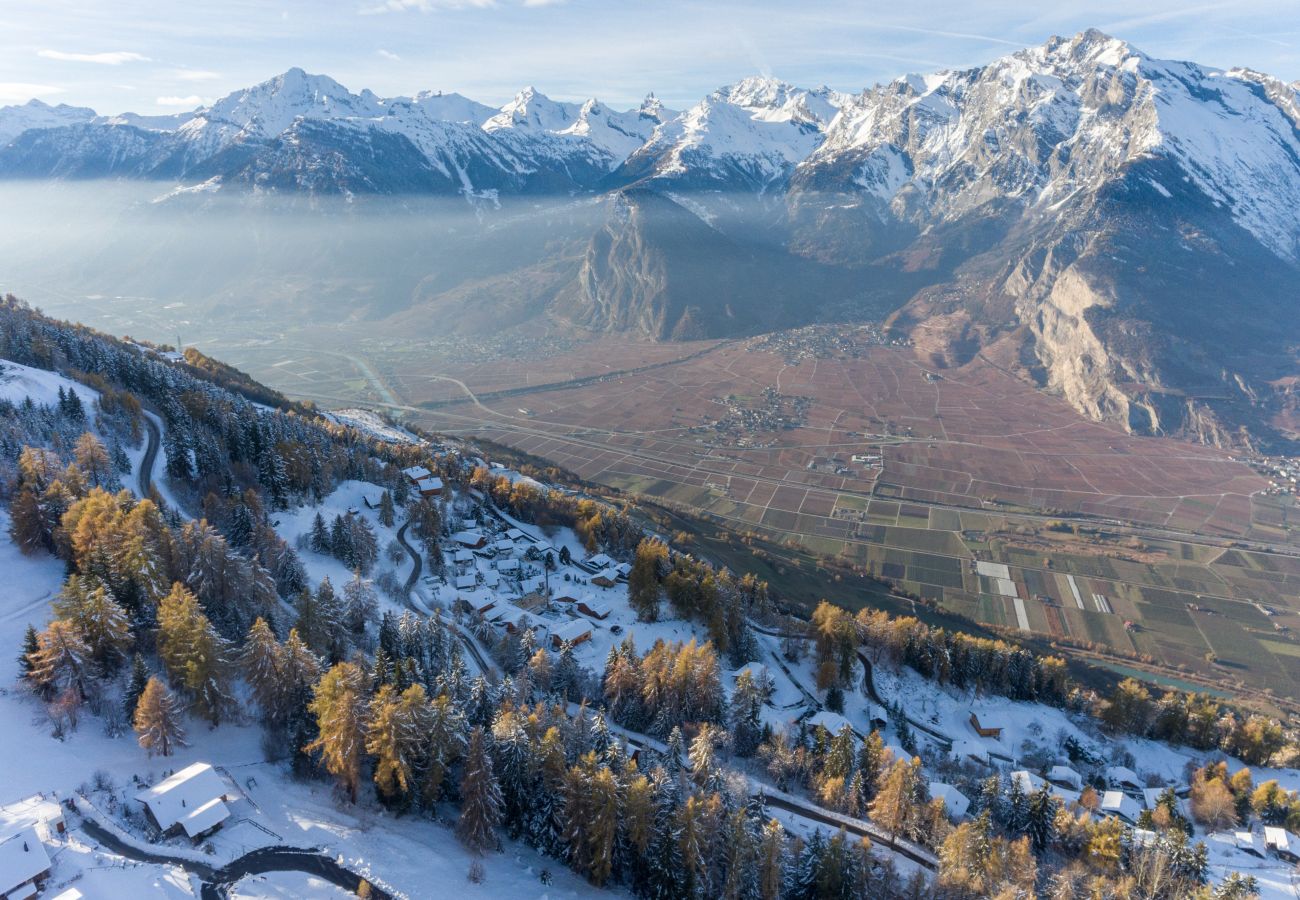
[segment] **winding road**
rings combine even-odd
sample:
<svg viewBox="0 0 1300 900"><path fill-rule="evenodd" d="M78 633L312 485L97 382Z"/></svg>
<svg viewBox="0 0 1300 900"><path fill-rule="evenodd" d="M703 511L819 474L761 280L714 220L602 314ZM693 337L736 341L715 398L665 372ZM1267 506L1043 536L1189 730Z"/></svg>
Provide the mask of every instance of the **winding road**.
<svg viewBox="0 0 1300 900"><path fill-rule="evenodd" d="M175 865L198 876L202 883L200 893L202 900L225 900L234 884L247 876L280 871L295 871L317 876L341 888L357 893L363 883L368 884L369 896L378 900L388 900L392 895L368 882L360 875L350 870L317 849L274 846L255 849L220 867L183 857L172 856L162 852L148 852L127 843L89 817L82 819L82 829L98 843L115 853L135 861L163 865Z"/></svg>
<svg viewBox="0 0 1300 900"><path fill-rule="evenodd" d="M161 434L159 427L148 414L143 414L147 433L147 445L141 463L138 479L139 497L144 498L149 497L153 479L153 472L160 446Z"/></svg>

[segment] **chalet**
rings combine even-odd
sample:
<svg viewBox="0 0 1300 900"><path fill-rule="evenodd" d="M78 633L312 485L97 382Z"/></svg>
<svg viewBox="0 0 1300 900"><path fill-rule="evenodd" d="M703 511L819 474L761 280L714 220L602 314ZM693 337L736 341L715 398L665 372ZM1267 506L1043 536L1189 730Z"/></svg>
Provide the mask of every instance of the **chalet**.
<svg viewBox="0 0 1300 900"><path fill-rule="evenodd" d="M0 821L7 829L32 827L43 841L55 840L58 836L66 833L66 825L63 813L63 806L56 797L36 794L30 797L0 807Z"/></svg>
<svg viewBox="0 0 1300 900"><path fill-rule="evenodd" d="M418 485L420 481L430 478L432 474L425 466L413 466L403 470L403 475L413 484Z"/></svg>
<svg viewBox="0 0 1300 900"><path fill-rule="evenodd" d="M150 819L164 835L182 831L192 840L196 841L220 827L230 814L226 801L230 799L227 785L209 763L194 763L172 775L158 784L136 795L136 799L143 803Z"/></svg>
<svg viewBox="0 0 1300 900"><path fill-rule="evenodd" d="M588 558L585 563L594 569L599 570L611 567L615 564L614 560L606 554L602 553L598 553Z"/></svg>
<svg viewBox="0 0 1300 900"><path fill-rule="evenodd" d="M605 568L593 575L591 579L591 584L606 588L615 586L618 580L618 574L616 570L612 568Z"/></svg>
<svg viewBox="0 0 1300 900"><path fill-rule="evenodd" d="M940 782L930 782L929 787L931 799L938 799L943 800L948 817L954 821L959 821L965 817L970 805L969 799L952 785Z"/></svg>
<svg viewBox="0 0 1300 900"><path fill-rule="evenodd" d="M483 582L484 586L490 589L495 589L499 586L501 577L499 573L495 570L488 570L482 574Z"/></svg>
<svg viewBox="0 0 1300 900"><path fill-rule="evenodd" d="M1248 831L1235 831L1233 835L1237 849L1262 859L1266 857L1266 845L1265 838L1257 832Z"/></svg>
<svg viewBox="0 0 1300 900"><path fill-rule="evenodd" d="M515 543L511 540L506 539L502 539L492 543L492 549L499 555L508 555L513 554L516 549Z"/></svg>
<svg viewBox="0 0 1300 900"><path fill-rule="evenodd" d="M1027 770L1018 770L1010 773L1009 780L1012 784L1017 784L1024 795L1031 794L1040 789L1045 782L1042 778L1034 774Z"/></svg>
<svg viewBox="0 0 1300 900"><path fill-rule="evenodd" d="M869 725L873 728L882 732L886 729L889 723L886 712L883 708L870 701L864 701L863 709Z"/></svg>
<svg viewBox="0 0 1300 900"><path fill-rule="evenodd" d="M26 900L37 895L43 883L50 873L52 865L44 845L32 827L24 827L0 841L0 895L9 900Z"/></svg>
<svg viewBox="0 0 1300 900"><path fill-rule="evenodd" d="M466 591L475 589L477 585L477 577L475 573L462 574L455 578L454 585L457 590Z"/></svg>
<svg viewBox="0 0 1300 900"><path fill-rule="evenodd" d="M513 633L530 627L532 623L532 618L527 612L512 604L504 603L489 614L488 618L495 624L503 626L506 632Z"/></svg>
<svg viewBox="0 0 1300 900"><path fill-rule="evenodd" d="M620 579L626 580L630 574L631 569L631 565L625 562L619 563L613 567L617 572Z"/></svg>
<svg viewBox="0 0 1300 900"><path fill-rule="evenodd" d="M524 531L516 527L512 527L505 532L506 538L513 542L525 537Z"/></svg>
<svg viewBox="0 0 1300 900"><path fill-rule="evenodd" d="M578 598L574 593L564 590L559 590L552 598L553 601L561 603L573 603L577 602Z"/></svg>
<svg viewBox="0 0 1300 900"><path fill-rule="evenodd" d="M1137 775L1133 770L1123 766L1110 766L1105 771L1105 780L1110 787L1122 790L1131 790L1136 791L1141 790L1143 786Z"/></svg>
<svg viewBox="0 0 1300 900"><path fill-rule="evenodd" d="M465 565L472 564L475 558L474 553L468 549L462 549L455 552L453 558L455 564L460 565Z"/></svg>
<svg viewBox="0 0 1300 900"><path fill-rule="evenodd" d="M485 614L495 606L497 599L494 595L484 598L467 599L473 609L481 614Z"/></svg>
<svg viewBox="0 0 1300 900"><path fill-rule="evenodd" d="M460 531L452 535L452 540L462 547L472 549L478 549L484 547L487 541L482 533L475 531Z"/></svg>
<svg viewBox="0 0 1300 900"><path fill-rule="evenodd" d="M442 478L430 476L422 479L416 482L416 488L422 497L429 497L438 496L442 494L444 487Z"/></svg>
<svg viewBox="0 0 1300 900"><path fill-rule="evenodd" d="M1300 862L1300 838L1288 830L1280 827L1264 826L1264 836L1266 847L1272 850L1280 858L1291 863Z"/></svg>
<svg viewBox="0 0 1300 900"><path fill-rule="evenodd" d="M591 639L592 633L590 624L582 620L573 620L552 628L550 635L552 647L557 650L561 649L565 643L575 646Z"/></svg>
<svg viewBox="0 0 1300 900"><path fill-rule="evenodd" d="M463 517L460 522L461 528L468 531L472 531L477 529L479 522L473 517Z"/></svg>
<svg viewBox="0 0 1300 900"><path fill-rule="evenodd" d="M1108 816L1117 816L1131 824L1136 824L1141 812L1139 805L1133 798L1118 790L1108 790L1102 796L1099 809L1102 814Z"/></svg>
<svg viewBox="0 0 1300 900"><path fill-rule="evenodd" d="M517 575L520 571L520 561L514 558L501 560L497 563L496 568L499 573L503 575Z"/></svg>
<svg viewBox="0 0 1300 900"><path fill-rule="evenodd" d="M971 739L960 738L953 741L950 754L954 759L961 760L969 759L986 766L990 765L990 759L988 751L981 743Z"/></svg>
<svg viewBox="0 0 1300 900"><path fill-rule="evenodd" d="M819 726L825 728L827 732L833 735L838 734L845 726L852 727L848 719L841 715L828 710L822 709L802 720L810 731Z"/></svg>
<svg viewBox="0 0 1300 900"><path fill-rule="evenodd" d="M1053 765L1047 773L1047 780L1059 786L1067 787L1080 792L1083 787L1083 780L1081 774L1070 767L1062 765Z"/></svg>
<svg viewBox="0 0 1300 900"><path fill-rule="evenodd" d="M576 609L583 614L596 619L606 619L612 611L611 605L606 601L593 598L585 598L578 601L576 605Z"/></svg>
<svg viewBox="0 0 1300 900"><path fill-rule="evenodd" d="M970 714L969 721L973 729L979 736L984 738L1001 739L1004 728L1001 724L990 721L986 719L982 720L976 712L972 711Z"/></svg>

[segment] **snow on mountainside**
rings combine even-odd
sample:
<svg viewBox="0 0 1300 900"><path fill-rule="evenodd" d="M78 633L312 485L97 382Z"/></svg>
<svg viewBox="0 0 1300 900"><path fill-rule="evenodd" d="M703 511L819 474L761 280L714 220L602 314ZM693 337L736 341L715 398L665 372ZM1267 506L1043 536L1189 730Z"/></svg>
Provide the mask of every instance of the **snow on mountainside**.
<svg viewBox="0 0 1300 900"><path fill-rule="evenodd" d="M93 109L64 105L51 106L37 99L32 99L27 104L0 107L0 145L6 144L25 131L32 129L51 128L88 122L96 117Z"/></svg>

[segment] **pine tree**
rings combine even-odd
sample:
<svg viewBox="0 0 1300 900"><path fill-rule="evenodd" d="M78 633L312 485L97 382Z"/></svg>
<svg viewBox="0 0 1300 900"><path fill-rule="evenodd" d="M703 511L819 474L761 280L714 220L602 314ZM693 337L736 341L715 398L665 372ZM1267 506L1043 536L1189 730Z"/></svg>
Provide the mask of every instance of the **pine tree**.
<svg viewBox="0 0 1300 900"><path fill-rule="evenodd" d="M452 767L464 755L466 744L466 728L465 719L450 695L440 694L430 702L430 715L427 733L428 739L428 754L422 781L421 790L425 803L431 806L440 799L446 789L447 779Z"/></svg>
<svg viewBox="0 0 1300 900"><path fill-rule="evenodd" d="M1042 854L1052 842L1056 833L1056 816L1058 803L1051 793L1049 784L1045 782L1029 798L1027 813L1026 831L1036 854Z"/></svg>
<svg viewBox="0 0 1300 900"><path fill-rule="evenodd" d="M479 855L496 846L495 827L500 823L502 800L499 786L494 774L491 759L487 751L487 739L482 727L475 727L470 736L460 788L462 807L457 826L457 835L470 851Z"/></svg>
<svg viewBox="0 0 1300 900"><path fill-rule="evenodd" d="M150 678L149 672L141 655L137 653L133 655L132 665L123 700L123 711L127 722L134 722L137 706Z"/></svg>
<svg viewBox="0 0 1300 900"><path fill-rule="evenodd" d="M318 752L323 766L347 795L350 803L356 802L360 779L366 717L366 674L352 662L338 663L324 675L316 686L309 710L316 718L318 737L305 748L309 752Z"/></svg>
<svg viewBox="0 0 1300 900"><path fill-rule="evenodd" d="M112 467L108 452L96 436L89 432L85 432L77 439L73 452L75 463L94 487L106 487L112 480Z"/></svg>
<svg viewBox="0 0 1300 900"><path fill-rule="evenodd" d="M343 615L346 627L356 634L363 633L367 624L376 620L378 611L378 598L371 584L363 579L361 569L354 571L354 577L343 589Z"/></svg>
<svg viewBox="0 0 1300 900"><path fill-rule="evenodd" d="M653 622L659 618L660 600L663 590L661 583L661 572L668 567L668 549L662 542L647 538L638 545L628 577L628 601L640 621Z"/></svg>
<svg viewBox="0 0 1300 900"><path fill-rule="evenodd" d="M389 528L393 527L395 520L395 513L392 494L389 490L385 490L382 495L380 501L378 515L378 519L381 525Z"/></svg>
<svg viewBox="0 0 1300 900"><path fill-rule="evenodd" d="M284 691L281 668L282 649L266 620L259 616L250 629L239 656L240 670L251 691L254 700L261 710L265 722L270 723L280 721L285 711L282 706Z"/></svg>
<svg viewBox="0 0 1300 900"><path fill-rule="evenodd" d="M102 672L111 673L118 668L133 640L125 611L113 598L102 584L91 589L76 576L71 576L55 605L56 614L72 622L90 650L91 656Z"/></svg>
<svg viewBox="0 0 1300 900"><path fill-rule="evenodd" d="M874 728L864 739L857 758L857 771L861 778L860 784L862 793L858 800L863 808L874 798L880 784L882 773L890 763L892 754L886 747L878 731Z"/></svg>
<svg viewBox="0 0 1300 900"><path fill-rule="evenodd" d="M343 605L334 590L330 579L327 577L322 579L315 596L315 607L319 620L320 638L324 645L322 652L332 661L341 660L346 653L349 643Z"/></svg>
<svg viewBox="0 0 1300 900"><path fill-rule="evenodd" d="M147 750L150 756L156 755L169 756L175 748L186 746L179 707L174 696L158 678L150 677L137 705L133 722L140 746Z"/></svg>
<svg viewBox="0 0 1300 900"><path fill-rule="evenodd" d="M750 670L743 670L737 680L732 696L731 711L731 729L734 753L746 759L754 754L762 740L763 728L762 711L763 699Z"/></svg>
<svg viewBox="0 0 1300 900"><path fill-rule="evenodd" d="M320 554L327 554L331 552L330 535L319 509L315 515L310 531L309 548L314 552Z"/></svg>
<svg viewBox="0 0 1300 900"><path fill-rule="evenodd" d="M20 673L23 678L30 678L34 665L35 654L39 651L40 647L38 637L38 633L34 625L29 624L24 634L23 646L18 661L20 665Z"/></svg>

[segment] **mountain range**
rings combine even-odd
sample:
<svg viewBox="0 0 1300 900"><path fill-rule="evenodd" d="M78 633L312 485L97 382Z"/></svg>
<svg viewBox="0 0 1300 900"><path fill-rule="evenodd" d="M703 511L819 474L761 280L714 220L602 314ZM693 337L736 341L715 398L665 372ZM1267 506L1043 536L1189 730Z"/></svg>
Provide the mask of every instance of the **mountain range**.
<svg viewBox="0 0 1300 900"><path fill-rule="evenodd" d="M1187 434L1220 445L1293 439L1300 431L1295 399L1300 230L1300 86L1253 71L1154 59L1120 40L1092 30L1032 47L976 68L902 77L853 95L754 77L717 90L684 112L667 109L651 95L635 110L555 101L528 87L499 110L452 93L386 99L295 69L190 113L161 117L97 115L93 110L39 103L0 109L0 179L136 179L163 182L169 203L210 196L458 197L479 218L550 197L586 204L548 243L494 254L496 268L385 303L384 316L466 300L512 303L522 277L534 286L522 317L597 331L622 331L660 340L743 335L816 321L882 319L934 369L956 368L978 355L1064 397L1083 413L1142 432Z"/></svg>

